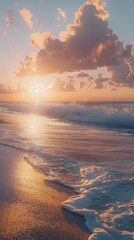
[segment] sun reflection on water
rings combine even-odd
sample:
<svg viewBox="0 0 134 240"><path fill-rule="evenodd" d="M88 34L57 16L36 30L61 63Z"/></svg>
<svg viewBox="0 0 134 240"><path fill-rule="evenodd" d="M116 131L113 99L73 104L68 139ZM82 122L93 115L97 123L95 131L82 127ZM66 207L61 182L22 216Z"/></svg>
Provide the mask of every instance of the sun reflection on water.
<svg viewBox="0 0 134 240"><path fill-rule="evenodd" d="M25 130L28 135L30 135L28 134L38 136L40 135L42 131L41 132L42 128L43 122L40 116L36 115L33 115L33 114L29 116L25 123L26 127Z"/></svg>

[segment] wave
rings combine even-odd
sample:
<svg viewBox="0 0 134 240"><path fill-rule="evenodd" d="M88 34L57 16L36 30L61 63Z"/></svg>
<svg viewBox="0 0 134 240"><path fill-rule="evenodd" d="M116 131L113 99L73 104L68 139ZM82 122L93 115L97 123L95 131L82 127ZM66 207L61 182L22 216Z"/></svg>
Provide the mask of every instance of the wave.
<svg viewBox="0 0 134 240"><path fill-rule="evenodd" d="M67 209L72 212L79 214L85 217L87 227L92 233L88 240L96 240L94 239L103 240L132 240L134 232L133 225L134 227L134 204L133 200L134 194L133 190L134 188L134 178L132 173L130 173L108 170L104 167L96 166L91 163L79 162L66 156L57 156L46 153L46 147L38 145L37 137L34 139L18 132L14 132L7 130L0 130L0 143L19 149L26 151L25 159L26 161L44 172L44 177L45 181L56 182L72 189L76 192L76 194L64 202L62 203L62 207Z"/></svg>
<svg viewBox="0 0 134 240"><path fill-rule="evenodd" d="M47 117L54 118L63 121L75 122L77 123L95 125L100 127L107 128L123 130L129 130L134 131L134 104L100 104L86 104L79 105L61 104L59 105L53 104L10 104L7 106L3 106L9 111L15 112L30 113L34 113L46 116Z"/></svg>
<svg viewBox="0 0 134 240"><path fill-rule="evenodd" d="M95 166L91 166L90 164L78 162L65 156L52 156L41 152L37 154L37 148L36 150L36 154L29 154L25 156L25 159L31 164L45 172L45 181L55 182L71 188L77 193L66 201L62 203L62 207L74 213L79 214L85 217L87 227L92 233L88 240L95 239L102 240L131 240L134 232L133 225L133 220L134 216L133 211L134 206L133 203L133 197L134 179L132 174L125 173L116 171L111 171L101 167Z"/></svg>

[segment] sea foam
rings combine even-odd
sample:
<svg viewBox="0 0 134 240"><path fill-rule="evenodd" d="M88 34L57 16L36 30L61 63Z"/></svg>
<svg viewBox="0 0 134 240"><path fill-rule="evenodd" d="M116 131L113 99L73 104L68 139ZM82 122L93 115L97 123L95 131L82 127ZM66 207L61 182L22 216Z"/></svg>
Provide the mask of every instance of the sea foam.
<svg viewBox="0 0 134 240"><path fill-rule="evenodd" d="M134 204L133 200L134 194L133 190L134 188L134 178L132 174L123 172L106 170L105 168L90 165L89 163L80 163L75 160L68 158L64 156L51 156L44 153L41 153L37 155L32 154L25 156L25 159L32 164L43 171L45 172L45 181L55 182L61 184L74 190L77 194L62 203L62 207L70 211L80 215L84 216L86 221L86 225L92 234L88 239L108 240L112 239L117 240L132 240L134 232L134 216L133 212L134 208Z"/></svg>

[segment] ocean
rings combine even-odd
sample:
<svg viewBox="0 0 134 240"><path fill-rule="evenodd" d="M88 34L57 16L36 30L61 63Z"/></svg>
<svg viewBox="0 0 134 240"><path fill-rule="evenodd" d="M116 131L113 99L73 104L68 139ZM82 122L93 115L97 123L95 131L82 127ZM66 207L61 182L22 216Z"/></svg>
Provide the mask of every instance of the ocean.
<svg viewBox="0 0 134 240"><path fill-rule="evenodd" d="M0 102L0 144L1 144L25 151L25 160L37 168L43 171L45 180L58 183L74 190L74 196L61 203L62 207L67 209L72 212L79 214L85 217L85 223L87 227L92 233L89 239L108 240L132 240L134 236L134 136L134 103L130 102L90 102L46 103L29 103L7 102Z"/></svg>

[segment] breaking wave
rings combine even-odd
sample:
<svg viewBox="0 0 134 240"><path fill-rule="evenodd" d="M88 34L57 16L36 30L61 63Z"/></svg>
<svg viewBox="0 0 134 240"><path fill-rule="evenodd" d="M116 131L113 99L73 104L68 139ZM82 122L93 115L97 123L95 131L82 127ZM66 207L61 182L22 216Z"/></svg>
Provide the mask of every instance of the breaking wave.
<svg viewBox="0 0 134 240"><path fill-rule="evenodd" d="M62 203L62 207L74 213L79 214L85 217L87 227L92 233L89 239L108 240L131 240L134 233L134 213L133 215L134 205L133 199L134 193L133 194L134 184L134 178L131 173L127 173L115 171L111 171L101 167L91 165L88 163L83 163L69 158L65 156L54 156L48 155L44 153L37 153L35 154L29 154L24 157L30 163L40 169L45 173L45 180L48 181L57 183L73 189L77 194L73 196L66 201Z"/></svg>
<svg viewBox="0 0 134 240"><path fill-rule="evenodd" d="M13 103L6 106L7 105L1 106L7 108L8 111L20 112L25 113L34 113L46 116L51 118L58 119L64 121L70 121L83 124L88 124L95 125L106 128L119 129L123 130L128 129L133 131L134 129L134 104L89 104L68 104L58 104L60 105L54 104L17 104Z"/></svg>

